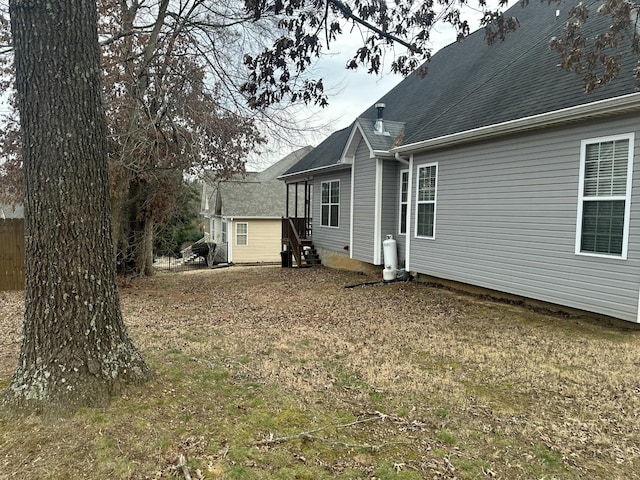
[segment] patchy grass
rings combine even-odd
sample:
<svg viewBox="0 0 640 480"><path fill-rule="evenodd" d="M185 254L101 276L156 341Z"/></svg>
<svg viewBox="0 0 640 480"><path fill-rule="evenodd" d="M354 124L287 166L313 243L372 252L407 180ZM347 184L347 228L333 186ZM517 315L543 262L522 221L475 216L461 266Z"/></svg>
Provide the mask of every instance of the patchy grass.
<svg viewBox="0 0 640 480"><path fill-rule="evenodd" d="M131 334L157 375L152 382L117 399L106 409L84 409L65 419L40 414L18 419L0 411L0 479L159 479L163 478L276 479L420 479L424 478L635 479L640 465L640 382L638 374L640 339L638 330L582 317L557 316L422 285L404 283L343 288L372 278L320 268L300 270L262 267L206 271L154 277L121 289L123 310ZM0 294L0 387L6 388L18 355L22 302L19 294Z"/></svg>

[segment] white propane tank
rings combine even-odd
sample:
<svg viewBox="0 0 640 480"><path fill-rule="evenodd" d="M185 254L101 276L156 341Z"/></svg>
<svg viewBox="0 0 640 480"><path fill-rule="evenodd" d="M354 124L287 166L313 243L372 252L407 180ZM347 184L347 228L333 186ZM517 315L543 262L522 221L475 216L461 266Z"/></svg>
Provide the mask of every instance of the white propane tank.
<svg viewBox="0 0 640 480"><path fill-rule="evenodd" d="M397 257L397 245L395 240L392 235L387 235L385 240L383 242L383 253L384 259L383 280L388 281L394 280L396 278L396 274L398 262Z"/></svg>

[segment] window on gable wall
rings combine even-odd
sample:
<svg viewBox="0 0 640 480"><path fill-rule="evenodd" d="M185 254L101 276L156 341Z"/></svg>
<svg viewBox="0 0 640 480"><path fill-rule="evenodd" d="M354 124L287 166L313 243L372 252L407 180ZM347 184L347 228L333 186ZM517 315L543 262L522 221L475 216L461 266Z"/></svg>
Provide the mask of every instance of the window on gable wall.
<svg viewBox="0 0 640 480"><path fill-rule="evenodd" d="M321 226L338 227L339 225L339 215L340 193L339 189L340 185L339 180L321 182Z"/></svg>
<svg viewBox="0 0 640 480"><path fill-rule="evenodd" d="M581 145L580 189L579 193L576 244L576 254L615 256L626 259L630 208L634 134L627 134L613 137L584 140Z"/></svg>
<svg viewBox="0 0 640 480"><path fill-rule="evenodd" d="M248 224L245 222L241 223L236 223L236 245L243 246L248 245Z"/></svg>
<svg viewBox="0 0 640 480"><path fill-rule="evenodd" d="M399 234L406 234L407 228L407 218L408 198L408 194L409 170L404 170L400 172L400 200L399 223Z"/></svg>
<svg viewBox="0 0 640 480"><path fill-rule="evenodd" d="M428 165L418 166L417 173L416 206L416 237L435 238L436 203L437 177L437 164L430 164Z"/></svg>

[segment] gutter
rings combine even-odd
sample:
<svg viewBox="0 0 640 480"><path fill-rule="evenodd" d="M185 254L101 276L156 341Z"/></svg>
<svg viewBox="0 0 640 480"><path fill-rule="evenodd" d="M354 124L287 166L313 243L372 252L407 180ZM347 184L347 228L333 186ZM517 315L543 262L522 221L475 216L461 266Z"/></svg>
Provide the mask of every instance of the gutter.
<svg viewBox="0 0 640 480"><path fill-rule="evenodd" d="M389 159L396 159L396 157L393 152L391 154L391 150L387 151L383 150L373 150L374 158Z"/></svg>
<svg viewBox="0 0 640 480"><path fill-rule="evenodd" d="M640 92L626 95L540 114L460 132L404 145L391 149L390 152L397 154L420 151L469 142L546 127L592 118L601 117L640 110Z"/></svg>
<svg viewBox="0 0 640 480"><path fill-rule="evenodd" d="M283 216L268 216L248 215L234 215L236 216L232 216L233 220L249 220L253 219L260 220L281 220Z"/></svg>

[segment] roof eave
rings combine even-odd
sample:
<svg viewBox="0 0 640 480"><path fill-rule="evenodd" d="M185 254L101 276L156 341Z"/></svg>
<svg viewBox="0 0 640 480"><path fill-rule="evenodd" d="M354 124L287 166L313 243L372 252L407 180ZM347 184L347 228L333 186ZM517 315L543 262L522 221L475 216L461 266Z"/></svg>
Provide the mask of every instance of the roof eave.
<svg viewBox="0 0 640 480"><path fill-rule="evenodd" d="M298 172L294 172L292 173L279 176L278 179L284 181L290 181L300 177L300 179L311 176L316 173L323 173L324 171L328 171L344 169L352 167L350 162L345 162L343 163L336 163L331 165L319 167Z"/></svg>
<svg viewBox="0 0 640 480"><path fill-rule="evenodd" d="M248 220L252 219L261 220L281 220L283 216L266 215L252 214L242 214L238 215L232 214L225 214L223 215L215 215L218 217L231 218L235 220Z"/></svg>
<svg viewBox="0 0 640 480"><path fill-rule="evenodd" d="M640 92L625 95L540 114L478 128L399 146L391 149L390 153L411 153L480 140L546 127L592 118L603 117L640 110Z"/></svg>
<svg viewBox="0 0 640 480"><path fill-rule="evenodd" d="M374 150L373 153L376 158L391 159L396 159L395 153L390 152L392 151L382 150Z"/></svg>

